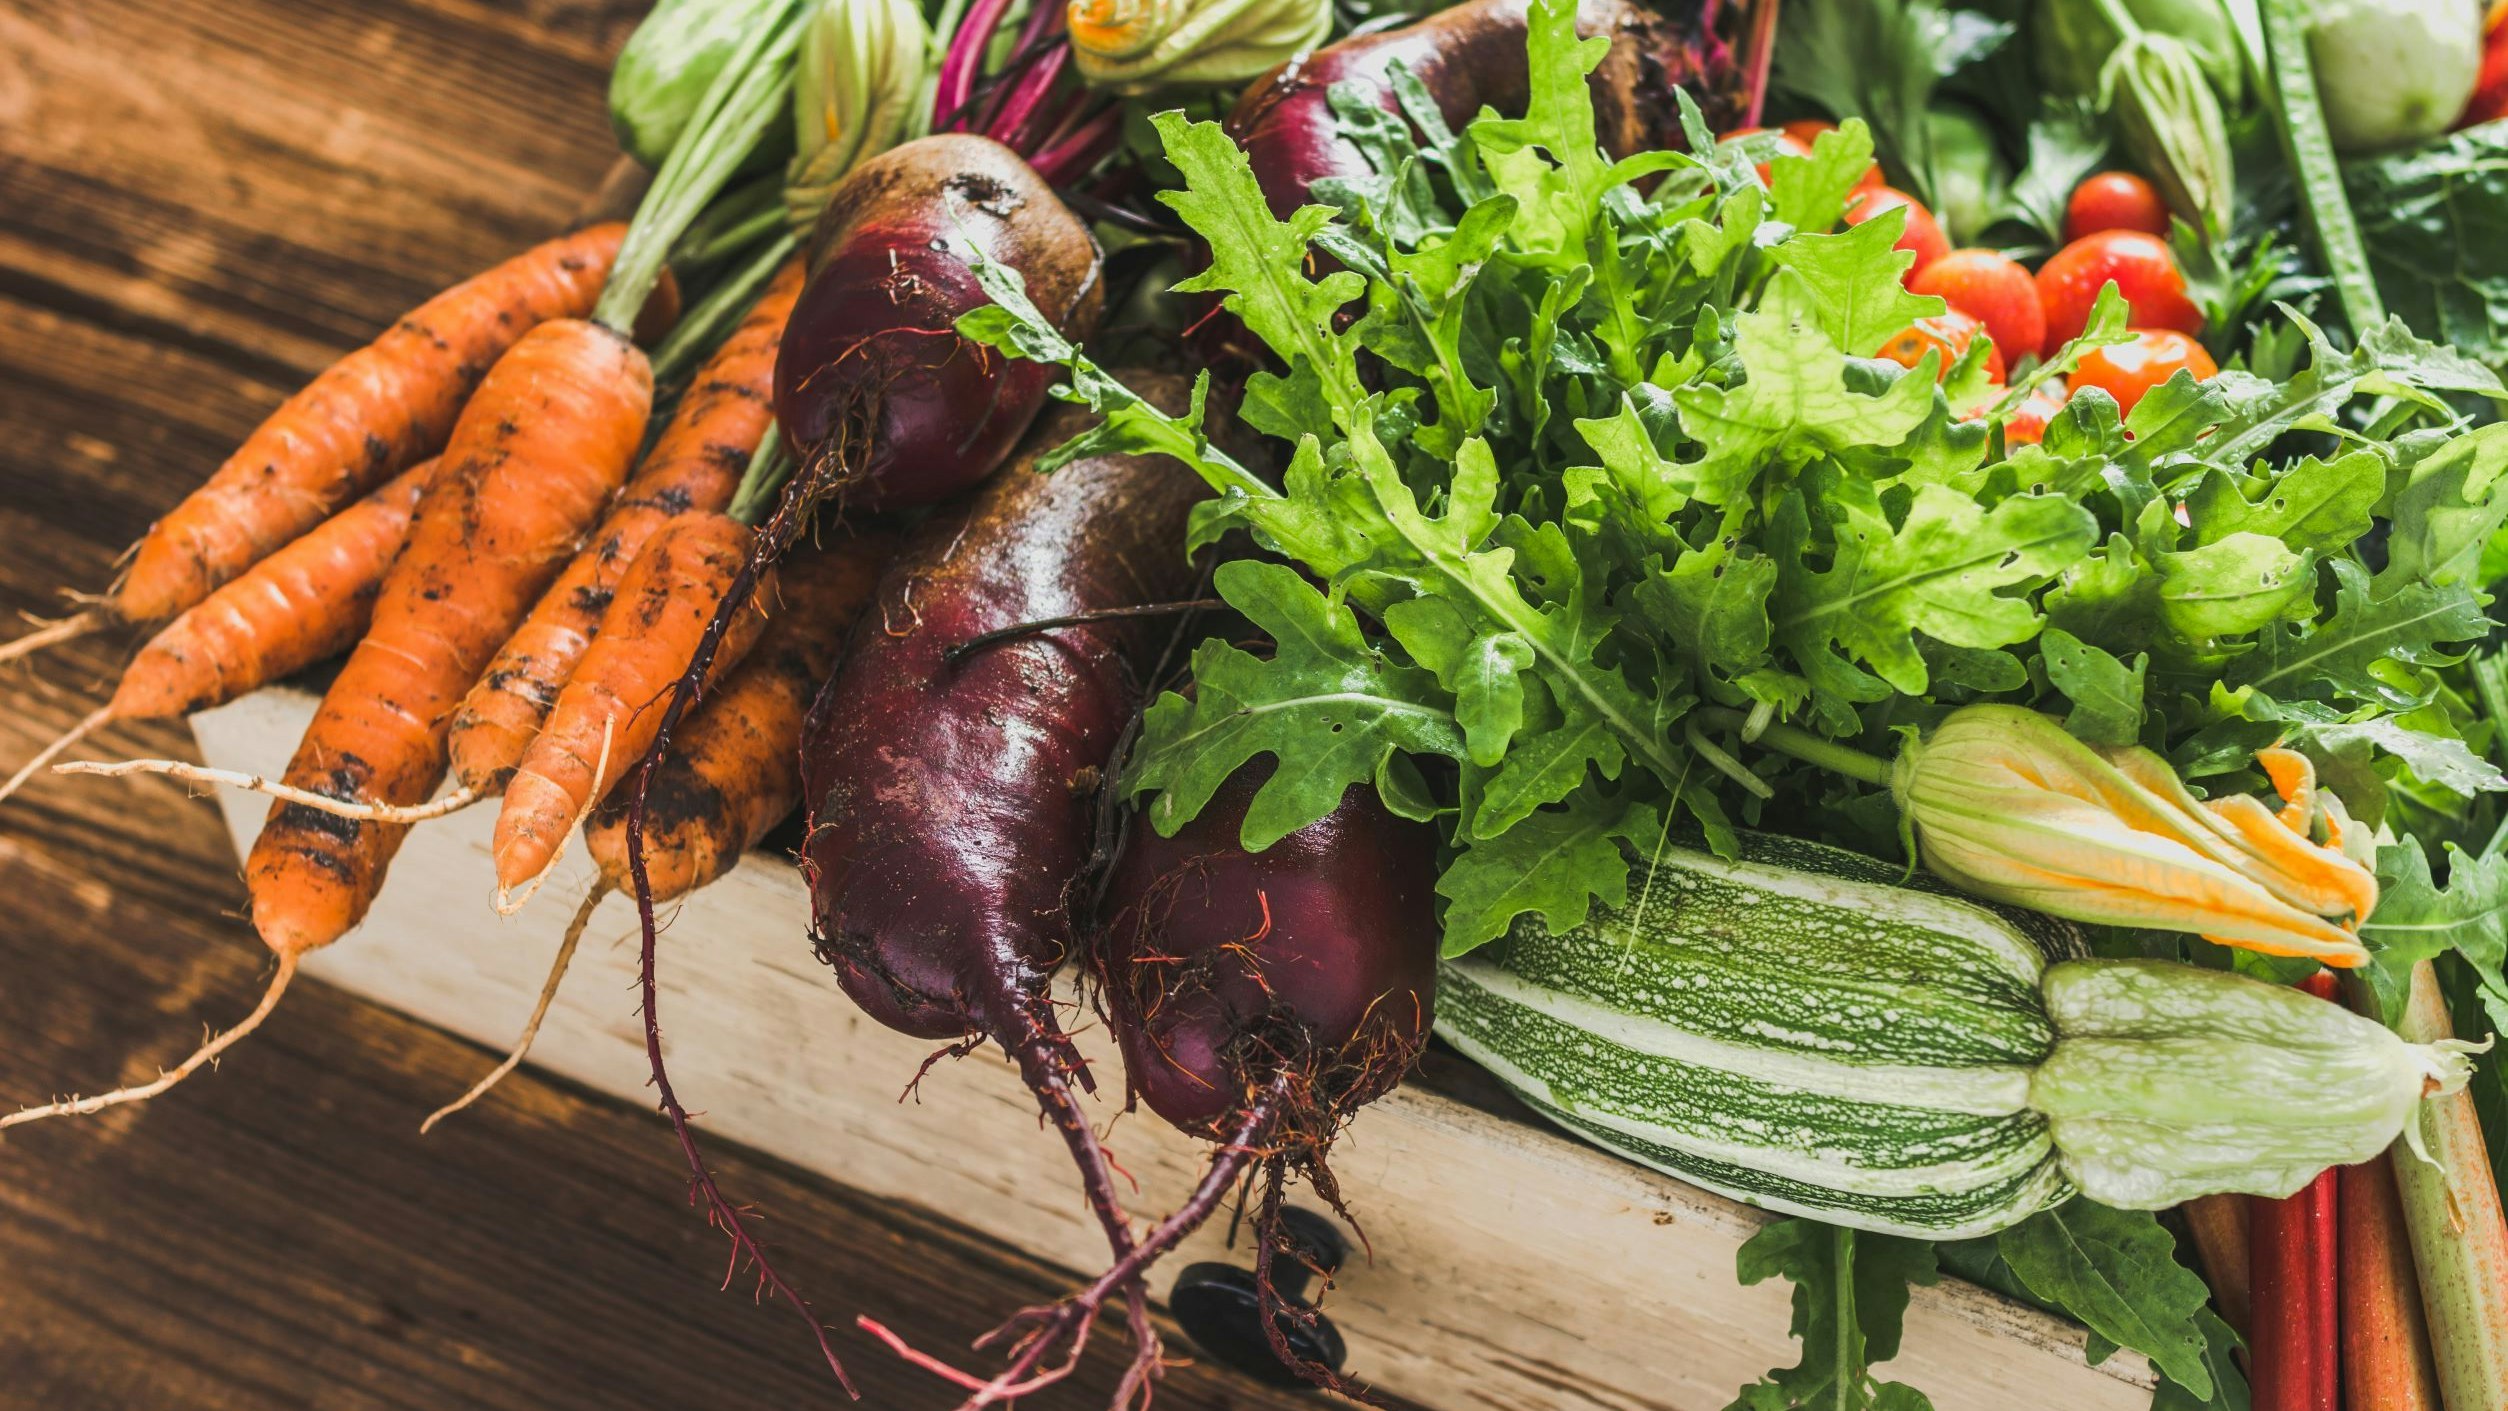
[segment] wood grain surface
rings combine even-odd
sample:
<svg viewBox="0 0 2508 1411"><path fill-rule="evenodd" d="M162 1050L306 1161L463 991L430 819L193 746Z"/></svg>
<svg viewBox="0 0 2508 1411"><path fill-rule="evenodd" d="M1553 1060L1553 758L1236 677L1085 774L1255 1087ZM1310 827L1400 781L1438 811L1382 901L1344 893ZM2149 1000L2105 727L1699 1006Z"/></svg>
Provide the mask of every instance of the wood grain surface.
<svg viewBox="0 0 2508 1411"><path fill-rule="evenodd" d="M652 1114L521 1073L487 1106L420 1139L417 1118L476 1076L479 1049L320 984L302 984L266 1029L214 1072L155 1104L13 1132L0 1146L0 1409L723 1408L842 1404L790 1313L717 1291L724 1245L684 1203L677 1155ZM430 292L558 229L612 160L601 100L607 58L643 7L632 0L0 0L0 611L58 614L60 587L102 588L123 548L290 389ZM248 1006L266 972L214 808L173 788L44 779L0 809L0 1105L147 1076ZM926 1345L957 1345L1010 1309L1055 1291L1061 1277L929 1216L838 1189L717 1144L728 1185L761 1205L787 1271L834 1313L875 1301ZM101 638L0 674L0 763L13 763L93 705L129 640ZM839 1340L871 1406L945 1407L942 1389L849 1333ZM1162 1405L1256 1410L1290 1402L1215 1371L1186 1367L1168 1377ZM178 723L113 731L99 752L189 753ZM1113 1364L1103 1359L1035 1408L1101 1406Z"/></svg>

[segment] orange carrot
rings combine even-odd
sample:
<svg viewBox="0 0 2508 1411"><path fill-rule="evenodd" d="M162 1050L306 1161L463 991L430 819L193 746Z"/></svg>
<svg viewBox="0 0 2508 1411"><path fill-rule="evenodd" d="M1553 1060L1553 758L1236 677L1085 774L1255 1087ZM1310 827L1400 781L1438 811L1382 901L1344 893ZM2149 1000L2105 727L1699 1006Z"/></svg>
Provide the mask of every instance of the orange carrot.
<svg viewBox="0 0 2508 1411"><path fill-rule="evenodd" d="M655 532L677 515L724 509L772 418L769 402L776 349L802 281L802 266L796 262L785 267L746 319L706 364L594 537L553 583L462 701L451 722L449 748L454 778L465 790L484 796L502 788L540 728L595 633L623 577Z"/></svg>
<svg viewBox="0 0 2508 1411"><path fill-rule="evenodd" d="M679 516L654 535L621 582L600 629L508 782L491 849L501 893L541 876L584 813L654 741L672 690L695 656L697 643L748 560L754 531L724 514ZM735 664L764 622L759 611L739 612L715 656L711 671L717 674Z"/></svg>
<svg viewBox="0 0 2508 1411"><path fill-rule="evenodd" d="M2400 1199L2391 1165L2383 1157L2337 1171L2337 1195L2342 1343L2340 1360L2346 1406L2381 1411L2441 1411L2438 1384Z"/></svg>
<svg viewBox="0 0 2508 1411"><path fill-rule="evenodd" d="M547 242L429 299L364 348L348 354L283 403L201 486L149 529L108 603L114 616L134 623L162 620L195 605L217 588L396 471L440 449L474 387L503 353L536 324L589 312L617 253L626 227L610 222Z"/></svg>
<svg viewBox="0 0 2508 1411"><path fill-rule="evenodd" d="M111 700L39 753L0 787L0 800L81 738L111 722L170 717L218 705L347 649L366 630L378 586L407 534L413 508L436 461L416 466L269 556L167 624L135 654Z"/></svg>
<svg viewBox="0 0 2508 1411"><path fill-rule="evenodd" d="M655 901L670 901L721 878L798 804L798 753L805 713L872 593L897 541L891 532L877 530L850 534L841 542L795 554L783 565L767 623L750 654L682 725L656 768L645 819L645 868ZM633 886L625 844L626 809L615 796L596 809L586 825L586 843L599 873L562 938L534 1008L506 1057L459 1097L424 1120L422 1132L482 1096L525 1059L587 925L608 895Z"/></svg>
<svg viewBox="0 0 2508 1411"><path fill-rule="evenodd" d="M654 768L645 823L647 873L656 900L672 899L720 878L797 804L799 793L798 753L804 717L897 545L894 533L869 530L786 559L765 629L747 657L675 734L669 752ZM624 803L614 795L597 807L586 827L586 846L606 884L623 890L629 886Z"/></svg>
<svg viewBox="0 0 2508 1411"><path fill-rule="evenodd" d="M288 784L346 800L404 806L422 803L441 781L446 764L444 722L450 710L572 552L581 530L623 480L643 435L652 392L646 358L622 335L592 322L561 320L536 326L500 360L463 411L440 468L421 500L409 542L382 584L371 630L349 657L288 768ZM246 864L253 921L265 942L286 958L334 941L364 916L405 826L351 821L285 802L276 805Z"/></svg>

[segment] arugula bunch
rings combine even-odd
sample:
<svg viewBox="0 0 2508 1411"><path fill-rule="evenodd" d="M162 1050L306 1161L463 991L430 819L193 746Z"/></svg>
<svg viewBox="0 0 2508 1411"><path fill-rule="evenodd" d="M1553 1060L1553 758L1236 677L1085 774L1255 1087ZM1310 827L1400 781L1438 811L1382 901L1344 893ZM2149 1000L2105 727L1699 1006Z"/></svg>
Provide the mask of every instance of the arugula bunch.
<svg viewBox="0 0 2508 1411"><path fill-rule="evenodd" d="M1197 547L1241 528L1265 554L1221 567L1218 591L1273 640L1268 656L1214 640L1194 654L1195 694L1155 702L1126 783L1163 831L1190 820L1225 778L1263 755L1278 761L1249 812L1242 841L1257 849L1325 815L1352 784L1370 783L1397 814L1441 822L1453 848L1440 888L1448 953L1469 951L1529 911L1562 928L1625 898L1632 866L1677 821L1722 846L1734 825L1794 809L1806 829L1885 849L1894 830L1886 793L1763 748L1775 721L1878 752L1964 702L1998 698L2062 712L2087 740L2147 743L2220 788L2253 788L2252 749L2282 739L2318 757L2356 814L2376 822L2390 794L2458 801L2508 783L2462 736L2482 727L2442 706L2440 672L2488 631L2480 560L2507 514L2508 430L2463 433L2455 400L2502 397L2493 373L2390 322L2342 350L2292 312L2307 365L2283 383L2235 373L2158 388L2127 416L2095 389L2076 394L2036 446L2005 446L1998 420L2082 348L2121 336L2122 305L2106 302L2079 344L2002 388L1986 384L1977 360L1910 371L1870 357L1888 335L1943 306L1907 292L1891 217L1829 234L1871 152L1858 122L1775 164L1765 188L1687 112L1691 151L1610 159L1598 149L1585 76L1606 46L1574 38L1571 6L1534 6L1528 111L1449 131L1414 85L1405 122L1353 100L1342 113L1378 171L1279 221L1224 131L1168 113L1155 123L1185 188L1163 196L1210 245L1211 265L1180 289L1214 294L1280 361L1245 385L1243 419L1292 448L1277 487L1208 442L1197 401L1181 418L1150 408L1052 330L1004 269L985 274L999 305L968 316L969 335L1070 370L1066 396L1101 410L1105 424L1063 455L1110 449L1173 454L1221 491L1194 522Z"/></svg>

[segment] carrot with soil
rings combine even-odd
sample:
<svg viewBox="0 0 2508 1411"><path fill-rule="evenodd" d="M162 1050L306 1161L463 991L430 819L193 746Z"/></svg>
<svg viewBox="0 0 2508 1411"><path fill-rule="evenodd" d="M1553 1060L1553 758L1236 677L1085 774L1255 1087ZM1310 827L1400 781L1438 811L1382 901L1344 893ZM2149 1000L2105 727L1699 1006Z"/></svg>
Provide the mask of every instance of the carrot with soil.
<svg viewBox="0 0 2508 1411"><path fill-rule="evenodd" d="M500 901L513 889L535 883L555 860L564 839L633 760L642 758L658 731L663 704L694 651L695 645L748 561L753 535L749 526L726 514L680 515L652 537L624 578L580 662L508 782L491 847ZM770 578L745 603L732 605L733 618L709 664L708 682L743 657L763 624L761 598L772 593Z"/></svg>
<svg viewBox="0 0 2508 1411"><path fill-rule="evenodd" d="M886 530L847 532L838 543L801 550L780 568L764 629L749 657L731 671L680 731L656 771L646 829L650 842L647 870L655 901L672 901L722 877L796 805L799 795L798 754L802 723L810 699L827 676L897 542ZM459 1098L426 1118L421 1132L481 1097L525 1059L592 913L609 894L631 886L625 843L625 809L613 798L592 812L584 837L598 875L565 934L534 1008L507 1057Z"/></svg>
<svg viewBox="0 0 2508 1411"><path fill-rule="evenodd" d="M458 790L481 798L504 788L597 633L622 580L654 535L679 516L724 510L772 421L768 405L775 351L801 285L802 269L797 261L785 266L740 326L697 373L687 393L594 535L544 594L462 700L450 725L449 753Z"/></svg>
<svg viewBox="0 0 2508 1411"><path fill-rule="evenodd" d="M615 262L626 226L610 222L542 244L439 294L403 317L372 343L347 355L282 404L204 483L146 531L125 574L98 606L0 648L1 661L116 622L151 623L176 616L397 472L442 448L463 406L488 369L528 330L551 319L583 317Z"/></svg>
<svg viewBox="0 0 2508 1411"><path fill-rule="evenodd" d="M59 755L105 725L121 721L169 718L223 704L345 650L365 631L381 579L406 538L413 509L436 462L416 466L271 555L168 623L136 653L109 701L49 744L0 786L3 800Z"/></svg>

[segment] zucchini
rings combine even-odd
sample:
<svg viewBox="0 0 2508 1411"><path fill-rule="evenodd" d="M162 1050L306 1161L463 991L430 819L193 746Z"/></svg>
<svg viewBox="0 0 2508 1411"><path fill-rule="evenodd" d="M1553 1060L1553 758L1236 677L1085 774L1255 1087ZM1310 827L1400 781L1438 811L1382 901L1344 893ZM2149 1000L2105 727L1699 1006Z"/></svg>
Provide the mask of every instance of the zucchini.
<svg viewBox="0 0 2508 1411"><path fill-rule="evenodd" d="M2086 960L2080 935L2064 922L1955 895L1866 857L1793 840L1746 834L1739 860L1668 848L1631 905L1558 933L1528 915L1502 940L1441 970L1437 1031L1553 1122L1628 1158L1752 1204L1865 1229L1939 1240L1988 1234L2081 1191L2117 1207L2154 1208L2211 1190L2286 1195L2327 1165L2363 1160L2390 1145L2425 1089L2463 1080L2462 1054L2406 1044L2378 1025L2291 989L2167 962Z"/></svg>

